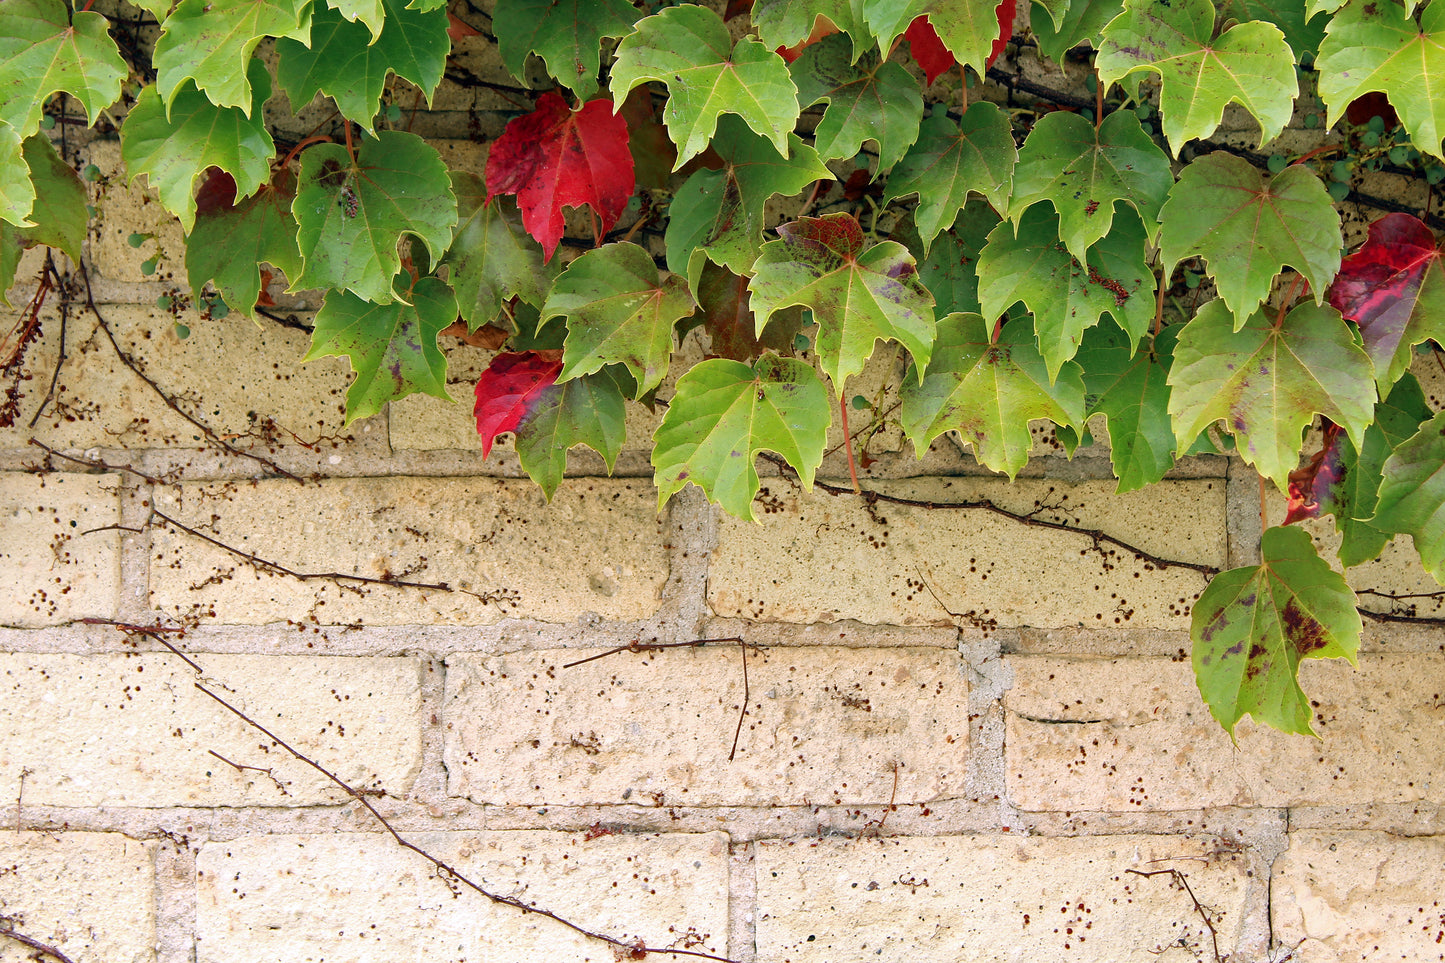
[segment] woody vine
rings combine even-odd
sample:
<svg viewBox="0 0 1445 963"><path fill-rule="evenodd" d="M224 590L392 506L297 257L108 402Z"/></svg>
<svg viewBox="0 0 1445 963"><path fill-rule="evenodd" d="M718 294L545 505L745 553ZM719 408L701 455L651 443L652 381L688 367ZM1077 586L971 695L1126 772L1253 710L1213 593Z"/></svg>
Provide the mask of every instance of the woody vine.
<svg viewBox="0 0 1445 963"><path fill-rule="evenodd" d="M735 516L751 518L759 455L779 459L811 486L833 417L850 439L849 410L895 420L919 454L953 431L985 466L1014 478L1029 458L1029 421L1047 419L1069 453L1103 421L1120 492L1152 485L1185 454L1232 450L1290 498L1289 522L1332 515L1346 568L1376 558L1392 537L1410 535L1426 570L1445 583L1445 413L1433 413L1408 366L1445 336L1445 278L1430 200L1444 173L1445 102L1429 96L1445 73L1445 0L1226 0L1035 0L1023 30L1010 0L736 0L727 7L597 0L498 0L490 11L469 0L8 0L0 9L0 289L10 289L23 249L48 244L80 264L89 216L82 176L55 145L72 124L118 135L128 178L143 177L186 231L188 285L214 325L260 316L272 285L325 292L306 359L344 355L356 374L345 399L348 423L416 391L447 398L440 334L455 325L501 351L476 385L475 419L484 446L512 431L522 467L551 496L576 445L594 448L611 468L623 444L626 405L654 402L682 333L703 325L716 353L677 375L650 456L661 503L690 483ZM1296 525L1266 529L1259 565L1218 573L1193 607L1194 667L1210 711L1229 732L1244 715L1289 732L1310 733L1310 705L1296 678L1302 658L1354 657L1363 629L1354 594ZM411 110L448 76L504 92L516 110L479 170L453 170L410 126ZM1418 183L1423 204L1378 216L1358 250L1344 251L1341 207L1379 201L1363 189L1378 170ZM1006 110L1032 82L992 66L1001 55L1066 62L1090 95ZM896 408L882 413L846 387L878 350L907 359ZM278 90L299 108L322 96L335 109L308 137L279 142L262 109ZM482 81L448 58L460 44L493 44L516 84ZM8 343L7 366L24 354L58 274L48 266ZM1251 148L1221 149L1211 140L1232 103L1259 127ZM1276 146L1291 118L1318 136L1307 148ZM1324 448L1301 462L1302 435L1319 418ZM421 91L410 105L397 96L397 78Z"/></svg>

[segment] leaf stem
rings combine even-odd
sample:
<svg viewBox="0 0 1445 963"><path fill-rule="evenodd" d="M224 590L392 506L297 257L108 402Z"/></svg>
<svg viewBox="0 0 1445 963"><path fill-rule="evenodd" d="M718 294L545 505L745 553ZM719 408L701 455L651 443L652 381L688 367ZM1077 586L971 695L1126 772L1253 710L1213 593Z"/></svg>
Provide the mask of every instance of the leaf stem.
<svg viewBox="0 0 1445 963"><path fill-rule="evenodd" d="M352 166L355 167L357 162L356 154L354 148L351 127L351 123L348 119L344 121L345 142L348 154L350 158Z"/></svg>
<svg viewBox="0 0 1445 963"><path fill-rule="evenodd" d="M1277 332L1282 326L1289 308L1296 299L1303 276L1296 273L1287 295L1280 304L1274 328Z"/></svg>
<svg viewBox="0 0 1445 963"><path fill-rule="evenodd" d="M327 142L331 142L332 138L326 135L309 136L301 141L292 148L281 162L279 168L286 168L304 148L316 143Z"/></svg>
<svg viewBox="0 0 1445 963"><path fill-rule="evenodd" d="M1098 78L1096 70L1095 77L1095 101L1094 124L1096 132L1098 131L1103 118L1104 108L1104 85Z"/></svg>
<svg viewBox="0 0 1445 963"><path fill-rule="evenodd" d="M861 494L862 490L859 481L852 447L847 405L841 392L838 397L841 423L850 476L855 494Z"/></svg>
<svg viewBox="0 0 1445 963"><path fill-rule="evenodd" d="M969 106L969 101L967 77L967 67L959 63L961 99L961 113L966 113Z"/></svg>
<svg viewBox="0 0 1445 963"><path fill-rule="evenodd" d="M1156 286L1156 309L1153 326L1153 334L1157 337L1162 329L1162 319L1167 279L1161 265Z"/></svg>

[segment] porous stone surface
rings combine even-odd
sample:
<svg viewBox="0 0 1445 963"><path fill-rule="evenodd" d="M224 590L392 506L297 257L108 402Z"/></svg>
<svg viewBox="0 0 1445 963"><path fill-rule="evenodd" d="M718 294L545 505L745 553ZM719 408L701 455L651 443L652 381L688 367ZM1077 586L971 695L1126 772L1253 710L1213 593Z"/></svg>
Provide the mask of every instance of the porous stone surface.
<svg viewBox="0 0 1445 963"><path fill-rule="evenodd" d="M967 769L968 685L959 654L934 648L849 649L828 647L772 648L748 656L748 713L731 756L744 690L740 646L724 643L714 646L614 655L567 668L567 664L599 654L594 650L523 652L488 658L458 656L447 660L445 756L451 792L483 803L543 805L610 803L687 806L836 804L846 805L920 802L960 795Z"/></svg>
<svg viewBox="0 0 1445 963"><path fill-rule="evenodd" d="M851 619L872 623L924 625L950 621L950 610L980 625L1187 628L1191 602L1205 583L1197 572L1175 567L1162 571L1113 545L1095 545L1090 536L1023 524L982 509L944 510L867 501L851 495L801 494L786 481L768 479L755 510L761 525L725 517L719 522L719 545L710 570L708 600L715 614L767 621L809 622ZM988 501L1009 511L1087 529L1101 529L1158 557L1221 566L1225 559L1224 484L1220 479L1167 481L1147 491L1119 496L1111 483L952 478L879 485L887 494L929 502Z"/></svg>
<svg viewBox="0 0 1445 963"><path fill-rule="evenodd" d="M1376 832L1291 832L1288 849L1274 863L1271 887L1271 911L1275 936L1283 946L1291 948L1298 963L1344 963L1363 960L1437 961L1445 957L1445 836L1404 838Z"/></svg>
<svg viewBox="0 0 1445 963"><path fill-rule="evenodd" d="M1013 839L996 836L941 836L928 839L780 840L757 845L757 959L769 963L937 963L1048 960L1118 963L1213 959L1210 931L1170 870L1178 869L1209 914L1221 954L1232 958L1242 947L1246 900L1252 888L1262 888L1264 865L1255 857L1239 853L1216 854L1218 838L1132 835ZM1129 871L1161 873L1146 878Z"/></svg>
<svg viewBox="0 0 1445 963"><path fill-rule="evenodd" d="M22 797L27 804L72 807L115 806L302 806L337 802L346 798L335 785L196 687L199 683L303 753L309 755L358 788L383 788L395 793L405 793L420 767L419 692L422 670L418 659L194 655L205 676L168 653L86 655L0 654L0 731L17 734L0 741L0 800Z"/></svg>
<svg viewBox="0 0 1445 963"><path fill-rule="evenodd" d="M151 963L156 960L156 899L155 870L156 842L131 839L117 833L70 832L62 834L6 831L0 834L0 963L20 963L41 958L32 948L4 936L6 927L65 953L75 963Z"/></svg>
<svg viewBox="0 0 1445 963"><path fill-rule="evenodd" d="M1437 762L1445 751L1445 734L1439 725L1445 662L1437 657L1364 656L1357 671L1342 660L1303 661L1300 681L1313 706L1317 740L1286 735L1244 719L1236 728L1237 746L1212 718L1199 695L1189 662L1163 658L1115 659L1016 657L1008 660L1014 672L1014 687L1004 696L1009 798L1023 810L1140 811L1239 806L1258 807L1347 805L1370 802L1445 802L1445 783L1439 779Z"/></svg>
<svg viewBox="0 0 1445 963"><path fill-rule="evenodd" d="M29 627L51 625L85 617L114 617L120 586L119 535L117 531L94 531L119 522L119 477L112 475L82 475L63 473L40 475L13 473L0 477L0 578L6 589L0 596L0 624Z"/></svg>
<svg viewBox="0 0 1445 963"><path fill-rule="evenodd" d="M586 937L550 918L495 904L381 833L326 835L276 834L206 844L197 857L197 963L264 963L299 958L354 963L520 961L614 963L614 946ZM474 882L503 898L550 911L624 943L683 948L724 956L728 949L728 839L725 834L609 835L593 838L553 831L418 833L410 839Z"/></svg>
<svg viewBox="0 0 1445 963"><path fill-rule="evenodd" d="M196 484L158 490L155 502L162 512L231 547L300 574L336 573L374 581L349 583L333 578L301 579L253 564L169 525L153 534L151 601L159 610L178 615L199 611L216 622L240 624L313 619L327 624L490 623L509 617L564 622L590 611L607 619L644 619L657 609L669 566L651 484L594 479L564 483L549 504L532 482L476 478L385 478L331 479L312 486L281 479L251 484ZM422 587L379 585L378 581L410 581Z"/></svg>

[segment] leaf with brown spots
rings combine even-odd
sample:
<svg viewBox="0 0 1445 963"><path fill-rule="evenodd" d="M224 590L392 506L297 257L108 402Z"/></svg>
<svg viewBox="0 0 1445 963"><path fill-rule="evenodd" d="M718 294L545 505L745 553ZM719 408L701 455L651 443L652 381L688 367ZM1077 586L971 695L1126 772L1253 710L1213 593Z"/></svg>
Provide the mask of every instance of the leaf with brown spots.
<svg viewBox="0 0 1445 963"><path fill-rule="evenodd" d="M1261 565L1227 570L1214 578L1194 606L1191 630L1194 668L1199 689L1213 716L1233 737L1235 726L1244 715L1286 733L1312 734L1310 702L1298 683L1299 662L1309 658L1345 658L1354 665L1363 625L1352 592L1342 576L1319 557L1308 534L1296 526L1267 528L1261 541Z"/></svg>

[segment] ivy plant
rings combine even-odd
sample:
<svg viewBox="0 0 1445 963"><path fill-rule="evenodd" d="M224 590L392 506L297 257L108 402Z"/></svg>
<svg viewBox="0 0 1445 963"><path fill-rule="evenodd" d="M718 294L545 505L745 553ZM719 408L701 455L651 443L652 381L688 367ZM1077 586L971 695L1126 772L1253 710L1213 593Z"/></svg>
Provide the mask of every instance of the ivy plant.
<svg viewBox="0 0 1445 963"><path fill-rule="evenodd" d="M245 322L268 304L267 283L324 291L307 358L345 355L356 374L346 399L348 423L416 391L447 397L446 359L437 337L458 322L502 348L475 386L475 415L485 453L501 432L515 433L521 465L551 497L573 446L593 447L611 467L623 445L626 405L649 402L669 377L675 385L651 444L660 502L691 483L732 514L750 519L764 452L812 484L832 418L847 422L848 380L879 353L898 359L894 421L920 454L949 432L987 467L1014 477L1031 453L1030 420L1047 419L1070 449L1102 415L1120 492L1156 484L1185 453L1231 449L1290 498L1288 522L1333 515L1344 566L1370 561L1397 535L1411 535L1426 570L1445 582L1445 429L1408 371L1412 355L1445 339L1445 268L1430 206L1380 215L1357 251L1345 250L1341 206L1368 200L1361 180L1380 168L1433 189L1444 177L1445 102L1429 93L1445 84L1445 0L1219 0L1037 0L1027 12L1009 0L735 0L726 7L654 0L457 0L7 0L0 8L0 292L11 288L21 250L43 243L78 259L88 214L84 184L55 146L57 122L118 134L127 178L144 178L190 237L185 265L193 293ZM1355 656L1362 628L1354 594L1300 530L1267 529L1259 565L1220 573L1193 607L1194 670L1213 715L1231 734L1243 715L1288 732L1311 732L1308 702L1296 678L1301 659ZM481 170L452 168L409 124L454 68L457 43L484 49L516 82L490 81L516 108ZM301 106L323 97L335 110L310 137L283 136L273 96ZM1079 85L1051 99L1023 68L1042 57L1065 61ZM701 324L716 354L676 371L678 338ZM1218 130L1230 109L1255 126L1240 142ZM1325 446L1302 463L1304 432L1319 426Z"/></svg>

